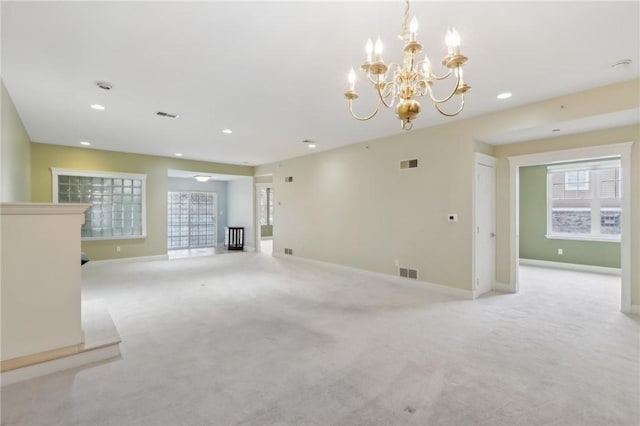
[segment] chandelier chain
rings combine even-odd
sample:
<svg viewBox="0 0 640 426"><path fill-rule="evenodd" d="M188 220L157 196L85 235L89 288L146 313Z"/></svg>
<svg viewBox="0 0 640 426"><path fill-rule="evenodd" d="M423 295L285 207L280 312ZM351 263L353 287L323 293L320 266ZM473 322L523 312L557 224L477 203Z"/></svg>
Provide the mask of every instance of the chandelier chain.
<svg viewBox="0 0 640 426"><path fill-rule="evenodd" d="M408 39L409 29L409 13L410 7L409 0L406 0L406 2L403 21L401 39L405 40Z"/></svg>

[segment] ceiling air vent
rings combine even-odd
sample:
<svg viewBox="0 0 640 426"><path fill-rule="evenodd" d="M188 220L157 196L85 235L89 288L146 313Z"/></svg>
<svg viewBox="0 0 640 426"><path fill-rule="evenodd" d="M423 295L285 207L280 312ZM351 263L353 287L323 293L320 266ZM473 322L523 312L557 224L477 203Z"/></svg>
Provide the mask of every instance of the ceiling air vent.
<svg viewBox="0 0 640 426"><path fill-rule="evenodd" d="M411 160L404 160L400 161L400 169L418 168L418 161L417 159L413 159Z"/></svg>
<svg viewBox="0 0 640 426"><path fill-rule="evenodd" d="M177 119L178 117L178 115L160 111L159 111L155 113L157 114L156 115L167 118L173 119Z"/></svg>
<svg viewBox="0 0 640 426"><path fill-rule="evenodd" d="M113 87L114 86L110 83L103 81L97 81L95 83L98 88L105 90L111 90Z"/></svg>

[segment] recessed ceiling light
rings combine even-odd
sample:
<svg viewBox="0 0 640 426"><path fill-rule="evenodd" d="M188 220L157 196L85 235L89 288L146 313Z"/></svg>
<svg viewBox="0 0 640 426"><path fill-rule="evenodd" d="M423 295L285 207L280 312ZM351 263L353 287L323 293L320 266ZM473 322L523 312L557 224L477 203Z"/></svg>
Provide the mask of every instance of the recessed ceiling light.
<svg viewBox="0 0 640 426"><path fill-rule="evenodd" d="M182 153L175 153L175 156L180 157L184 156L183 155Z"/></svg>
<svg viewBox="0 0 640 426"><path fill-rule="evenodd" d="M207 182L212 178L209 176L201 175L197 175L193 177L199 182Z"/></svg>
<svg viewBox="0 0 640 426"><path fill-rule="evenodd" d="M231 134L232 132L232 130L230 129L225 129L221 131L226 134Z"/></svg>
<svg viewBox="0 0 640 426"><path fill-rule="evenodd" d="M497 95L497 99L503 100L512 97L512 93L508 92L504 92Z"/></svg>
<svg viewBox="0 0 640 426"><path fill-rule="evenodd" d="M81 140L80 145L86 146L90 146L91 144L90 142L86 141L82 141Z"/></svg>
<svg viewBox="0 0 640 426"><path fill-rule="evenodd" d="M314 143L310 143L306 146L308 146L308 148L316 148L317 145Z"/></svg>
<svg viewBox="0 0 640 426"><path fill-rule="evenodd" d="M91 108L95 110L103 110L106 108L102 105L98 104L94 104L90 105Z"/></svg>

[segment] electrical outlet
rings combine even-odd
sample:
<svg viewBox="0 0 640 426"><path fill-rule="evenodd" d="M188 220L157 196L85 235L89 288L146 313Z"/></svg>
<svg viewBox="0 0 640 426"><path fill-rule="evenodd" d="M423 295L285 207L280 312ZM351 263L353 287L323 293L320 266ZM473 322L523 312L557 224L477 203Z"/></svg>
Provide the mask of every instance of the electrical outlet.
<svg viewBox="0 0 640 426"><path fill-rule="evenodd" d="M454 213L450 213L452 214L448 214L447 218L448 222L458 222L458 215Z"/></svg>
<svg viewBox="0 0 640 426"><path fill-rule="evenodd" d="M557 254L559 255L563 255L563 250L564 249L560 248L557 250Z"/></svg>
<svg viewBox="0 0 640 426"><path fill-rule="evenodd" d="M116 252L121 252L121 246L116 246Z"/></svg>
<svg viewBox="0 0 640 426"><path fill-rule="evenodd" d="M399 267L399 261L397 258L394 262L394 265L397 267Z"/></svg>

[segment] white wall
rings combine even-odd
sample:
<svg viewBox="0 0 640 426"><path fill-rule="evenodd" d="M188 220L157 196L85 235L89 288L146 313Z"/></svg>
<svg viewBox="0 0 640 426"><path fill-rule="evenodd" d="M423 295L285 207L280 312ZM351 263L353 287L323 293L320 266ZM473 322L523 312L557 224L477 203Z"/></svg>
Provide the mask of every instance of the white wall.
<svg viewBox="0 0 640 426"><path fill-rule="evenodd" d="M228 181L227 188L227 205L228 213L227 222L228 226L239 227L244 227L244 246L255 248L254 204L253 177L244 177Z"/></svg>
<svg viewBox="0 0 640 426"><path fill-rule="evenodd" d="M294 255L389 274L397 274L396 259L401 266L418 269L420 280L468 290L472 290L472 205L473 151L491 154L494 149L476 141L484 135L492 135L638 108L639 80L633 80L467 119L450 121L443 125L419 129L376 140L258 167L254 170L256 176L272 174L276 203L274 215L274 253L283 253L285 248L293 248ZM497 187L497 281L509 281L508 194L504 190L507 180L498 166ZM635 267L632 272L633 304L640 304L640 268ZM401 171L397 168L399 160L419 159L419 169ZM447 213L458 213L458 223L447 223ZM640 230L633 228L632 241L640 241ZM548 150L558 149L550 142L545 145ZM632 198L640 198L636 189L632 189ZM294 178L292 183L283 182L288 175ZM637 250L632 249L634 258L638 258ZM429 119L425 110L423 120Z"/></svg>
<svg viewBox="0 0 640 426"><path fill-rule="evenodd" d="M470 290L471 280L471 186L473 159L473 142L442 127L429 139L420 131L349 146L259 168L259 173L272 171L276 204L274 208L274 253L283 254L285 248L293 249L293 255L398 276L397 260L401 266L419 270L419 280ZM418 159L419 168L400 170L400 160ZM447 213L458 213L458 223L447 223ZM293 182L285 183L286 176L293 176Z"/></svg>

